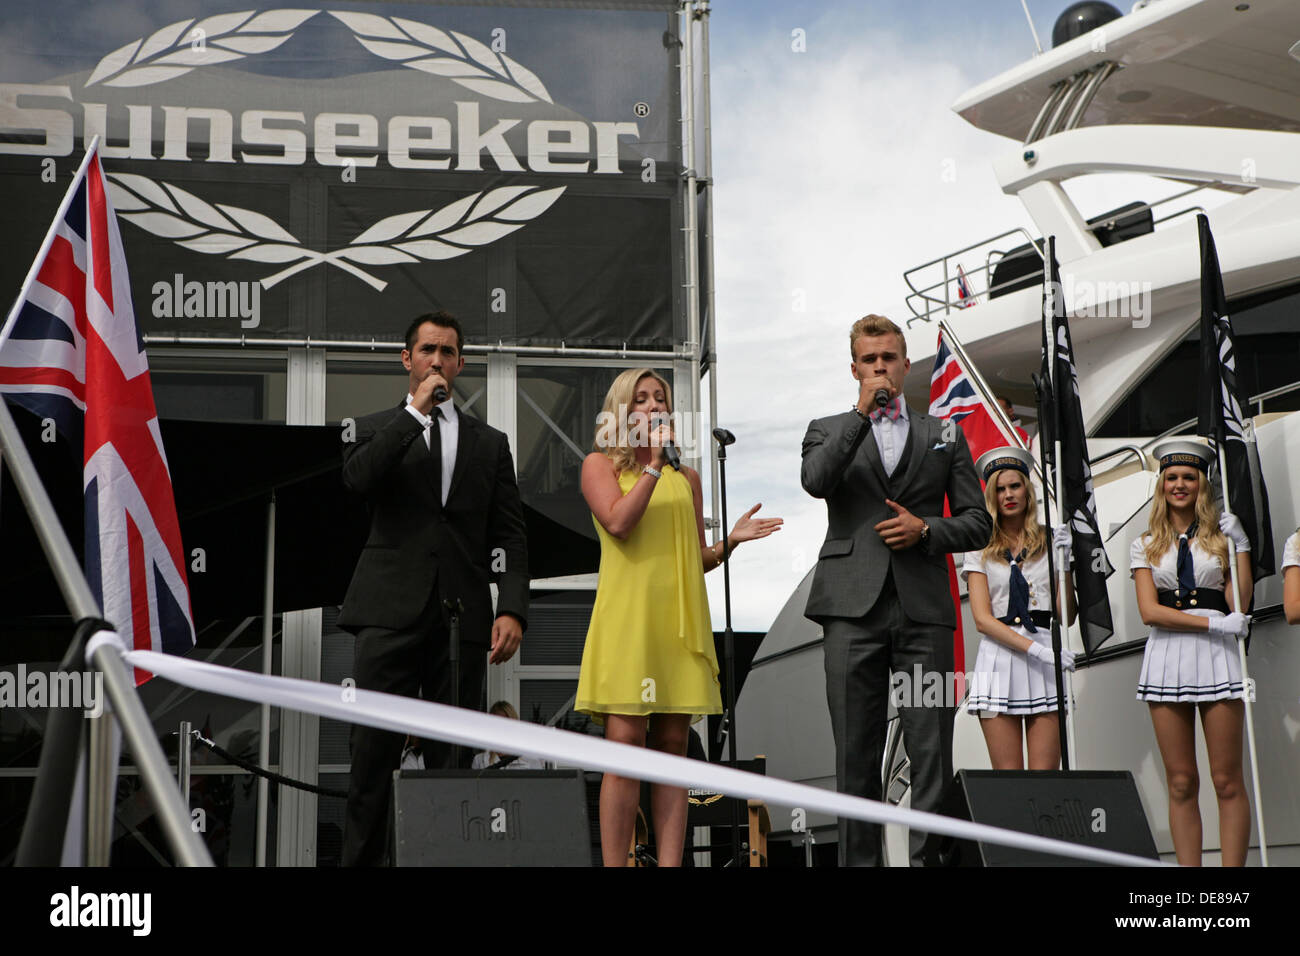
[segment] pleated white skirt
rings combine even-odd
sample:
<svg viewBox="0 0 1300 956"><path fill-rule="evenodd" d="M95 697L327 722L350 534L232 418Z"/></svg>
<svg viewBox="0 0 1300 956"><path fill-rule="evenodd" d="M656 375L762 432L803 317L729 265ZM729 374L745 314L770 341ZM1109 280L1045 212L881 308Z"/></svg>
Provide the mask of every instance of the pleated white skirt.
<svg viewBox="0 0 1300 956"><path fill-rule="evenodd" d="M966 709L971 713L984 712L1017 715L1030 715L1058 710L1054 671L1052 667L985 636L980 641ZM1051 633L1049 628L1039 627L1036 633L1029 633L1022 625L1010 628L1016 633L1050 647Z"/></svg>
<svg viewBox="0 0 1300 956"><path fill-rule="evenodd" d="M1137 699L1149 702L1202 702L1244 698L1244 688L1235 638L1206 632L1182 632L1153 628L1147 640L1137 691ZM1187 612L1201 616L1222 616L1220 612L1195 610Z"/></svg>

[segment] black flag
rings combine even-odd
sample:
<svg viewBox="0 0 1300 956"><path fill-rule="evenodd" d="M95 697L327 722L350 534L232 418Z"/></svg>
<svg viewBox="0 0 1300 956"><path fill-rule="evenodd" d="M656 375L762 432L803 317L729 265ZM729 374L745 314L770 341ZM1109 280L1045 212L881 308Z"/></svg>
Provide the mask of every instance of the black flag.
<svg viewBox="0 0 1300 956"><path fill-rule="evenodd" d="M1215 245L1206 215L1198 214L1198 223L1201 261L1200 380L1198 391L1198 435L1212 439L1223 448L1230 510L1238 517L1250 541L1253 577L1256 581L1275 572L1274 549L1267 493L1262 476L1252 419L1241 411L1247 402L1237 375L1234 337Z"/></svg>
<svg viewBox="0 0 1300 956"><path fill-rule="evenodd" d="M1055 472L1055 443L1059 435L1061 447L1062 502L1058 502L1058 512L1069 524L1073 539L1073 580L1077 596L1078 614L1084 646L1089 656L1114 633L1106 581L1113 572L1100 534L1073 354L1053 236L1048 238L1047 252L1050 263L1050 282L1045 286L1041 380L1044 385L1040 418L1042 456ZM1056 344L1055 369L1049 369L1048 354L1049 319Z"/></svg>

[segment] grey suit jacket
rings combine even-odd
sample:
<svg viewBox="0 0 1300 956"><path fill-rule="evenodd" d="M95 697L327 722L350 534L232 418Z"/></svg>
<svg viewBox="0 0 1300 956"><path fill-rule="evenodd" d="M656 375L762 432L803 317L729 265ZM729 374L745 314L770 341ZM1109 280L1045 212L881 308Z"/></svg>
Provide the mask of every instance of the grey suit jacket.
<svg viewBox="0 0 1300 956"><path fill-rule="evenodd" d="M802 447L802 485L809 494L826 500L829 522L804 615L820 624L830 617L858 618L872 610L890 568L903 610L912 621L954 628L956 623L944 555L985 547L993 528L962 428L909 409L908 457L890 477L885 474L876 440L869 436L870 424L852 411L810 422ZM893 552L873 529L874 525L895 515L885 503L887 497L928 522L931 529L928 544ZM953 516L942 517L945 493Z"/></svg>

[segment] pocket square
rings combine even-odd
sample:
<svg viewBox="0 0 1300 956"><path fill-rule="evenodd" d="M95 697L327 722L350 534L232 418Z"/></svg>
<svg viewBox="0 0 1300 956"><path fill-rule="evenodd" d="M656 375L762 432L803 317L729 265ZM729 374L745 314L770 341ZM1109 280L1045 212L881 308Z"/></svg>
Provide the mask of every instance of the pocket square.
<svg viewBox="0 0 1300 956"><path fill-rule="evenodd" d="M932 446L932 450L938 450L942 449L946 451L947 445L945 442L941 441Z"/></svg>

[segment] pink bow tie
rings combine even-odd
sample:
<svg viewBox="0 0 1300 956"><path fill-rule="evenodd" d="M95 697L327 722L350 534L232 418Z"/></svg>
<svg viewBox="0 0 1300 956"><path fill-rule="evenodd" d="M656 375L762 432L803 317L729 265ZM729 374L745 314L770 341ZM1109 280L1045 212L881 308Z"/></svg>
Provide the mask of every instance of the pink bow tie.
<svg viewBox="0 0 1300 956"><path fill-rule="evenodd" d="M877 408L871 412L870 417L873 421L882 421L887 415L891 420L896 421L901 415L901 401L896 397L884 405Z"/></svg>

